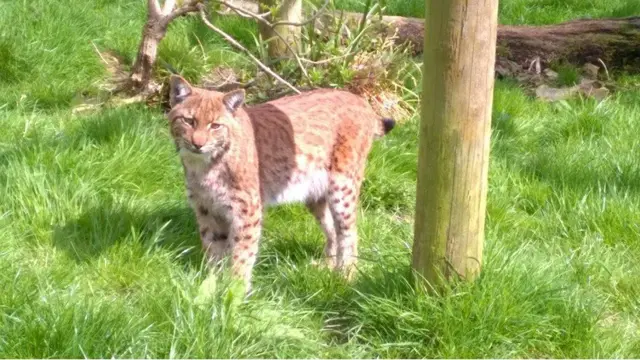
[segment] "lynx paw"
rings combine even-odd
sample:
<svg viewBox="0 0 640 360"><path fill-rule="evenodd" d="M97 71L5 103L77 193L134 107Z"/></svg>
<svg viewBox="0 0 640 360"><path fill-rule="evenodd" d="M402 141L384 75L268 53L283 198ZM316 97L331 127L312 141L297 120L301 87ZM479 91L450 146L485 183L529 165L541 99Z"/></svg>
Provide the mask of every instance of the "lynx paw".
<svg viewBox="0 0 640 360"><path fill-rule="evenodd" d="M209 302L210 302L214 295L216 291L217 287L217 275L212 273L207 276L198 289L198 293L194 301L198 305L204 305Z"/></svg>
<svg viewBox="0 0 640 360"><path fill-rule="evenodd" d="M357 274L357 270L355 265L352 265L348 267L341 270L345 278L348 282L353 282Z"/></svg>
<svg viewBox="0 0 640 360"><path fill-rule="evenodd" d="M330 257L325 257L321 259L315 259L311 260L311 265L319 269L324 269L335 270L336 268L335 259Z"/></svg>

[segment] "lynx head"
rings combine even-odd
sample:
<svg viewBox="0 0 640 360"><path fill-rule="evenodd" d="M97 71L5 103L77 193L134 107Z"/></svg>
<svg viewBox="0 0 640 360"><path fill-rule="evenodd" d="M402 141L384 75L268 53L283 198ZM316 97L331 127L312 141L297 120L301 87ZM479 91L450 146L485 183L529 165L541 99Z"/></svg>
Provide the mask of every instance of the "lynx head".
<svg viewBox="0 0 640 360"><path fill-rule="evenodd" d="M209 158L217 158L226 152L230 146L233 129L239 127L238 120L232 116L244 104L244 89L236 90L226 93L217 92L194 87L183 78L173 74L170 79L170 102L171 110L168 115L172 135L179 150Z"/></svg>

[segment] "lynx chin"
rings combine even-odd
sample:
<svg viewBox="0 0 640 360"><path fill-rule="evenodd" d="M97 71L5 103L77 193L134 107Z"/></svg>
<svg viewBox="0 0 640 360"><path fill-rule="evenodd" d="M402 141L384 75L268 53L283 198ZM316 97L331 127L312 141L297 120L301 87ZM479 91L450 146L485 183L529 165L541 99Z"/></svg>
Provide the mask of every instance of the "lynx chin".
<svg viewBox="0 0 640 360"><path fill-rule="evenodd" d="M396 122L378 116L363 98L348 92L330 89L315 90L252 106L244 106L244 90L222 93L195 87L179 76L173 75L170 80L170 130L180 155L185 173L188 198L197 218L201 240L210 264L217 264L224 259L228 259L234 276L243 279L248 292L251 286L252 269L256 260L264 210L266 206L292 202L304 203L317 220L326 237L325 258L328 267L350 275L357 259L358 241L356 224L357 204L367 157L374 139L390 132Z"/></svg>

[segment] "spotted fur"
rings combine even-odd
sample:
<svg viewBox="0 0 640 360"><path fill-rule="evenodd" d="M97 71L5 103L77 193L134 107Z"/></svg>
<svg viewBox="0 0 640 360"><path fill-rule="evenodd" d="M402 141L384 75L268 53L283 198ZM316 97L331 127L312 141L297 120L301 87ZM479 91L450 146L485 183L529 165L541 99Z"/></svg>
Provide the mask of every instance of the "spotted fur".
<svg viewBox="0 0 640 360"><path fill-rule="evenodd" d="M216 263L225 258L230 258L234 275L242 277L249 289L253 265L256 260L264 210L266 206L292 202L304 202L320 225L326 237L325 256L329 268L345 271L349 274L357 259L357 247L356 208L367 156L374 139L388 133L396 123L390 119L381 119L362 98L348 92L329 89L316 90L248 107L244 106L244 92L240 90L223 93L193 87L180 76L171 76L171 110L168 115L172 135L178 148L185 172L188 197L197 218L202 243L210 262Z"/></svg>

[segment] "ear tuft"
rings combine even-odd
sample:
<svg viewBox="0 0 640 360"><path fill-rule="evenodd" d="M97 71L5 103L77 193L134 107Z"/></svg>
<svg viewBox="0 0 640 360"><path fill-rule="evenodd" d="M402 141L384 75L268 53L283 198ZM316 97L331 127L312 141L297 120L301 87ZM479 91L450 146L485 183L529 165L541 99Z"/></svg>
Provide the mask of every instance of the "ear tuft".
<svg viewBox="0 0 640 360"><path fill-rule="evenodd" d="M171 75L170 80L170 105L172 108L176 105L184 101L192 92L192 87L185 79L178 75Z"/></svg>
<svg viewBox="0 0 640 360"><path fill-rule="evenodd" d="M228 110L232 113L234 112L244 104L245 94L244 89L240 89L225 93L223 98L223 102Z"/></svg>

